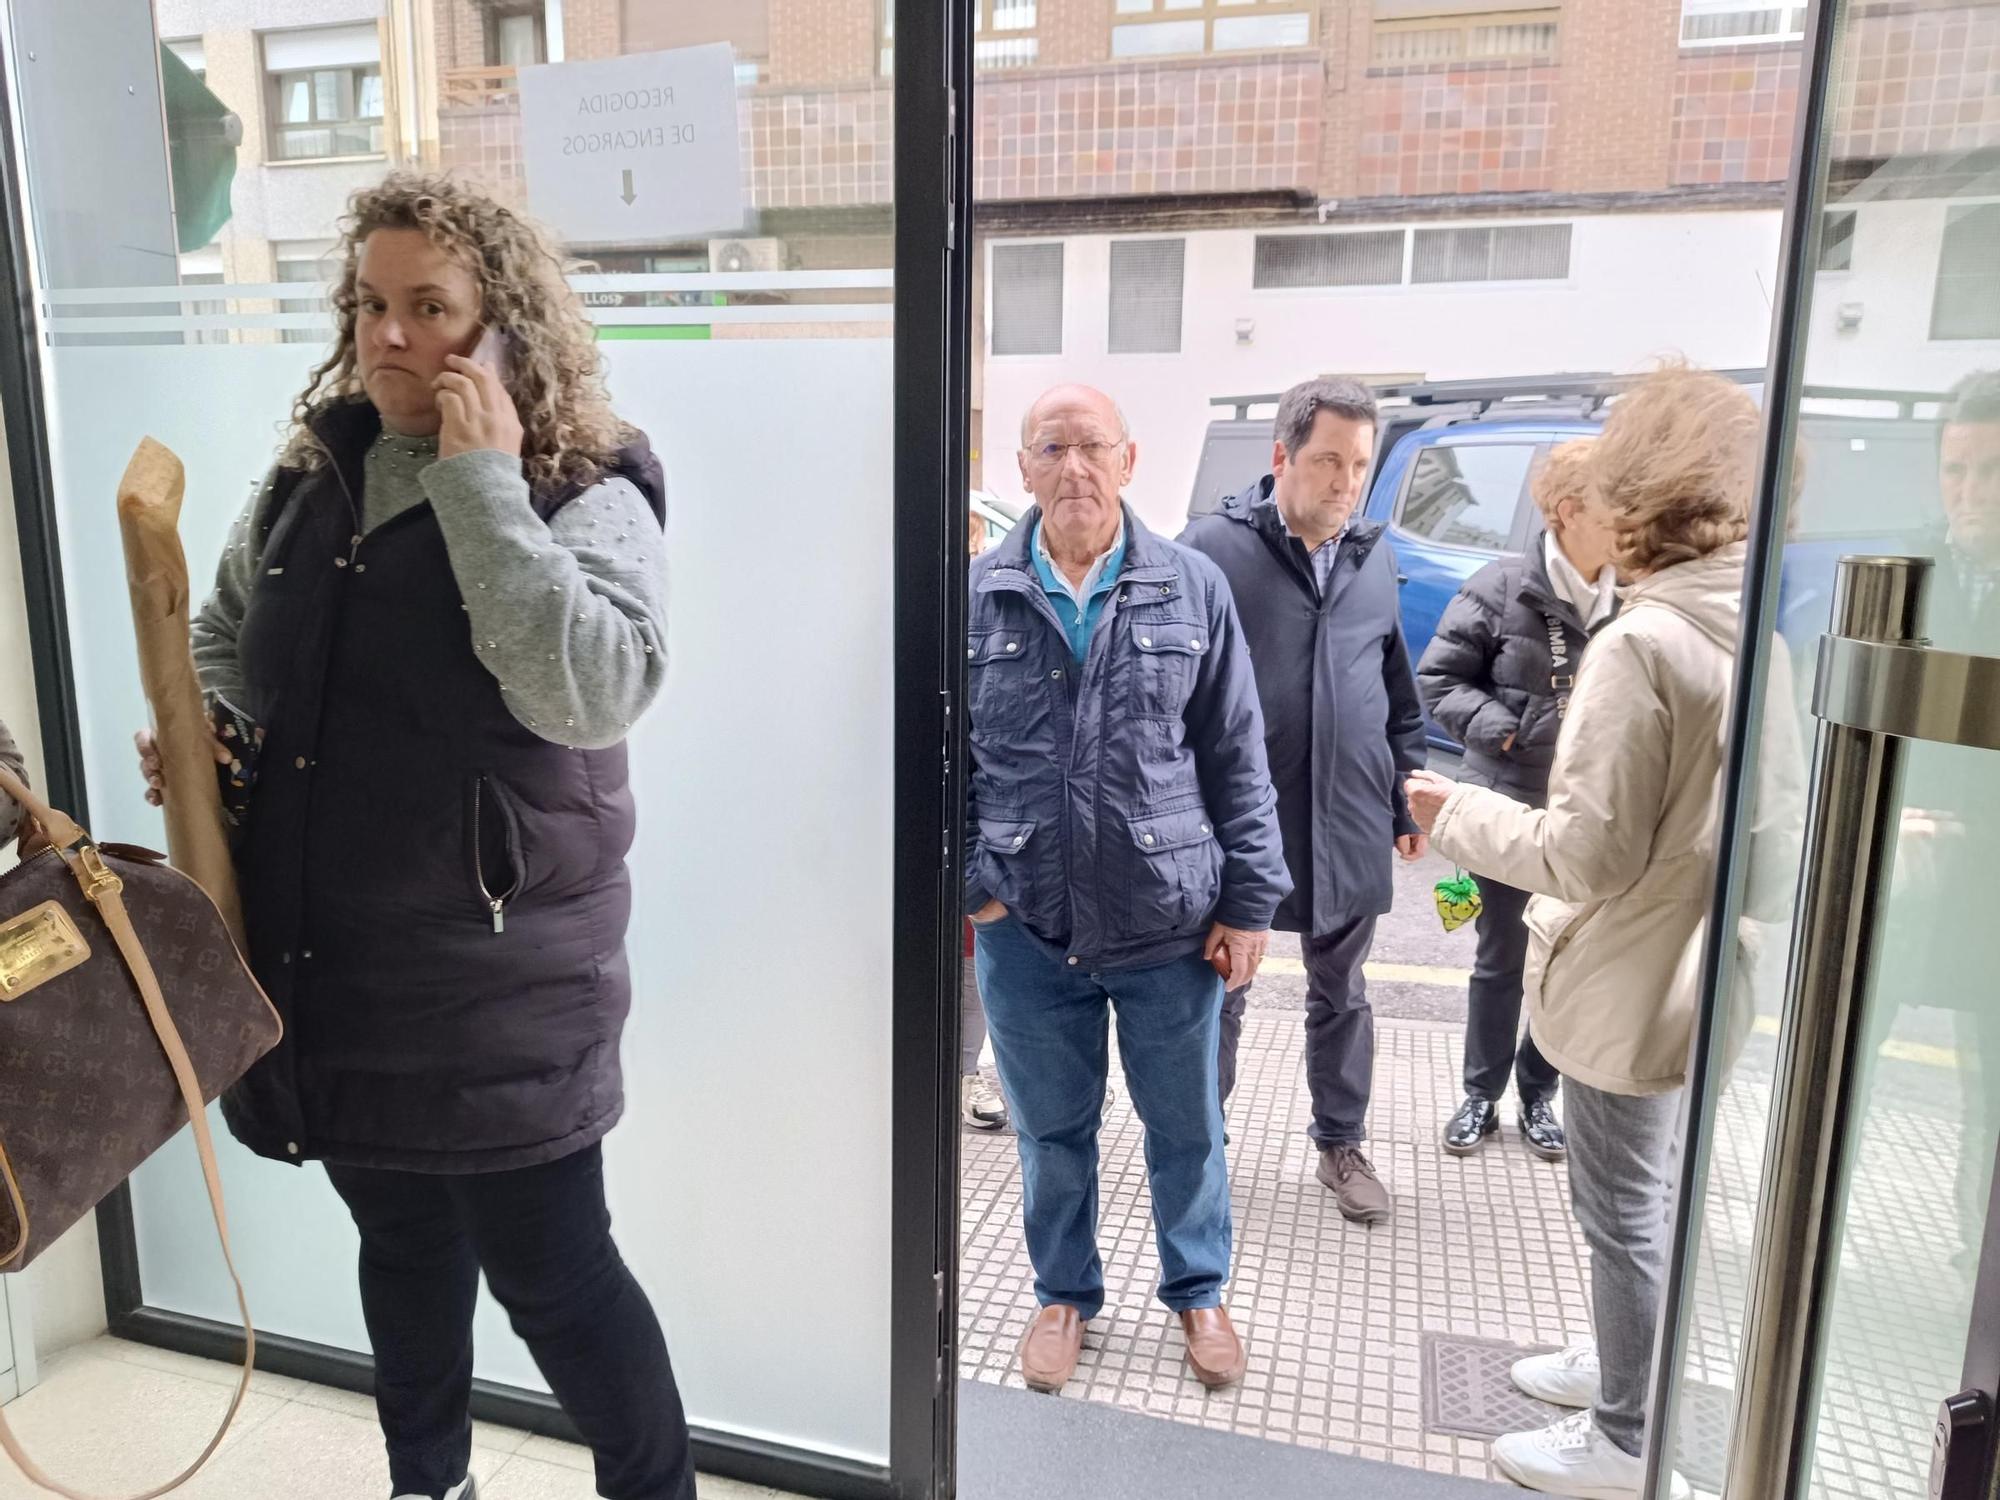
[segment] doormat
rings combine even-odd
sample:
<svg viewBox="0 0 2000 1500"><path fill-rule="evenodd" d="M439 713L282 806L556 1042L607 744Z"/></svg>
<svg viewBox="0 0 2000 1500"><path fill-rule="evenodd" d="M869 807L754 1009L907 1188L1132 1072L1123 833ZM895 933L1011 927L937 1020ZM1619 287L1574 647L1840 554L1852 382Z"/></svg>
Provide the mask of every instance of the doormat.
<svg viewBox="0 0 2000 1500"><path fill-rule="evenodd" d="M1423 1335L1423 1424L1428 1433L1487 1440L1509 1433L1539 1429L1569 1414L1566 1410L1527 1396L1512 1383L1511 1368L1520 1358L1553 1351L1546 1346L1525 1346L1499 1341L1430 1333ZM1732 1414L1733 1393L1724 1388L1691 1381L1683 1384L1676 1466L1694 1488L1719 1494Z"/></svg>

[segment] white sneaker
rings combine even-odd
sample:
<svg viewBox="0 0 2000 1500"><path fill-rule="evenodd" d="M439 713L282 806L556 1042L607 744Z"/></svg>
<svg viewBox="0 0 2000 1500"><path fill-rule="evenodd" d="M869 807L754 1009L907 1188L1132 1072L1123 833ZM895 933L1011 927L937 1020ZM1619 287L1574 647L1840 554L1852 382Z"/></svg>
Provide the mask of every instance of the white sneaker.
<svg viewBox="0 0 2000 1500"><path fill-rule="evenodd" d="M998 1089L980 1073L963 1075L961 1087L961 1113L963 1121L970 1128L983 1131L999 1131L1008 1125L1008 1115L1004 1101Z"/></svg>
<svg viewBox="0 0 2000 1500"><path fill-rule="evenodd" d="M1492 1446L1493 1461L1510 1480L1529 1489L1574 1500L1638 1500L1646 1471L1642 1460L1624 1452L1602 1435L1589 1412L1578 1412L1543 1430L1500 1437ZM1673 1500L1689 1500L1691 1489L1681 1476L1673 1473L1668 1489Z"/></svg>
<svg viewBox="0 0 2000 1500"><path fill-rule="evenodd" d="M1559 1352L1525 1358L1512 1365L1512 1382L1524 1393L1539 1400L1562 1407L1577 1409L1591 1407L1597 1399L1600 1387L1600 1366L1595 1344L1581 1344Z"/></svg>

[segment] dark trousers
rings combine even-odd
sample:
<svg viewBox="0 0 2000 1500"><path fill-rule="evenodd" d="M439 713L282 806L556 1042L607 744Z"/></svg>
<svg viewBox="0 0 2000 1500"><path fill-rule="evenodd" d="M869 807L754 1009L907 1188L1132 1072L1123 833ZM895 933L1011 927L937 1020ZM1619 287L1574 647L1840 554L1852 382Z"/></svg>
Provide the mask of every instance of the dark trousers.
<svg viewBox="0 0 2000 1500"><path fill-rule="evenodd" d="M1307 1073L1313 1108L1312 1139L1321 1145L1359 1144L1366 1136L1366 1118L1371 1095L1375 1040L1373 1014L1367 998L1364 965L1372 945L1377 918L1369 915L1323 936L1302 935L1301 943L1308 979L1306 1015ZM1225 996L1219 1062L1220 1095L1225 1105L1236 1082L1238 1045L1250 986Z"/></svg>
<svg viewBox="0 0 2000 1500"><path fill-rule="evenodd" d="M1522 1105L1552 1099L1560 1078L1536 1047L1531 1035L1521 1034L1522 982L1530 935L1523 919L1530 894L1481 877L1482 912L1478 919L1475 967L1469 985L1464 1080L1466 1094L1497 1103L1504 1095L1511 1070Z"/></svg>
<svg viewBox="0 0 2000 1500"><path fill-rule="evenodd" d="M471 1450L472 1325L481 1270L564 1410L595 1454L598 1492L611 1500L694 1500L695 1486L685 1417L659 1321L611 1239L600 1148L594 1146L552 1163L513 1171L458 1176L328 1166L328 1174L361 1231L360 1290L375 1359L377 1412L387 1441L393 1494L440 1497L467 1476Z"/></svg>

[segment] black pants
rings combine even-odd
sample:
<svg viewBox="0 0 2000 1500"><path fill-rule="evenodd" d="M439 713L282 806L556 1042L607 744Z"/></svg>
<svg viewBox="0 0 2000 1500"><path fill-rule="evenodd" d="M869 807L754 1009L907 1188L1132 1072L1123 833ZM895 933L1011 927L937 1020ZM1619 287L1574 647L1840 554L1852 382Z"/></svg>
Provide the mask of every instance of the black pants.
<svg viewBox="0 0 2000 1500"><path fill-rule="evenodd" d="M466 1477L471 1451L472 1329L480 1271L560 1403L595 1454L598 1491L611 1500L694 1500L695 1488L686 1422L659 1321L612 1241L598 1146L554 1162L515 1171L462 1175L436 1175L330 1166L327 1171L361 1233L360 1291L376 1364L376 1400L390 1460L392 1494L440 1497Z"/></svg>
<svg viewBox="0 0 2000 1500"><path fill-rule="evenodd" d="M1497 1103L1504 1095L1511 1070L1523 1105L1551 1099L1557 1091L1559 1076L1520 1027L1523 970L1530 937L1523 918L1530 894L1481 877L1482 912L1478 919L1475 967L1469 985L1464 1081L1466 1094Z"/></svg>
<svg viewBox="0 0 2000 1500"><path fill-rule="evenodd" d="M1322 936L1302 935L1301 946L1308 977L1306 1017L1307 1073L1313 1108L1312 1138L1320 1145L1358 1145L1364 1138L1371 1094L1375 1043L1373 1014L1367 998L1364 969L1378 919L1370 915ZM1250 986L1225 995L1219 1061L1220 1094L1225 1106L1236 1082L1238 1045Z"/></svg>

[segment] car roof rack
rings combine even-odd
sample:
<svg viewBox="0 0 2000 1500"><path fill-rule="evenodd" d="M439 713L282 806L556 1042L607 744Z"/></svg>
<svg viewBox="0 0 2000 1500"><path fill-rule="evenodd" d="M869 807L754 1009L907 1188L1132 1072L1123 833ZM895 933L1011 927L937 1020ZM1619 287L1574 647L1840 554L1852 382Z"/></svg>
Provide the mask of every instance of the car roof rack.
<svg viewBox="0 0 2000 1500"><path fill-rule="evenodd" d="M1641 379L1643 374L1586 373L1372 384L1371 388L1379 400L1415 406L1471 406L1483 413L1497 406L1517 407L1542 417L1563 414L1550 409L1559 402L1572 414L1588 414ZM1915 405L1945 400L1943 393L1902 389L1851 388L1813 384L1802 387L1801 398L1883 402L1896 404L1900 418L1912 417ZM1211 397L1211 407L1233 407L1235 420L1247 420L1252 406L1277 404L1283 392ZM1731 368L1713 372L1740 384L1759 385L1767 380L1767 372L1761 368Z"/></svg>
<svg viewBox="0 0 2000 1500"><path fill-rule="evenodd" d="M1470 405L1485 409L1504 403L1524 405L1553 401L1594 404L1620 393L1644 376L1637 374L1620 376L1609 372L1568 372L1544 376L1525 376L1374 384L1370 387L1378 399L1418 406ZM1258 394L1211 397L1211 406L1233 407L1238 420L1248 420L1250 406L1279 402L1282 392ZM1763 369L1729 369L1715 372L1740 383L1753 384L1765 380Z"/></svg>

